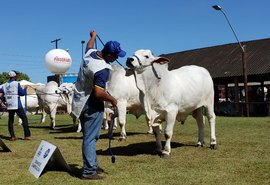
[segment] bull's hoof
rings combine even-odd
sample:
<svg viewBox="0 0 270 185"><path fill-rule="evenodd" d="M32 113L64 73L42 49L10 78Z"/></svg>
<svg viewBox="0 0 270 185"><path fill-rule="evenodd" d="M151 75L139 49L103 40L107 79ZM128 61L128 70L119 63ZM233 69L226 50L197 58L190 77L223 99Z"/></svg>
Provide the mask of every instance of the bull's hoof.
<svg viewBox="0 0 270 185"><path fill-rule="evenodd" d="M125 142L126 140L126 138L119 138L119 140L117 141L121 142Z"/></svg>
<svg viewBox="0 0 270 185"><path fill-rule="evenodd" d="M217 144L211 144L210 146L211 150L216 150L217 148Z"/></svg>
<svg viewBox="0 0 270 185"><path fill-rule="evenodd" d="M153 133L153 131L147 131L147 134L152 135Z"/></svg>
<svg viewBox="0 0 270 185"><path fill-rule="evenodd" d="M170 157L170 153L163 151L161 155L161 158L169 158Z"/></svg>
<svg viewBox="0 0 270 185"><path fill-rule="evenodd" d="M108 130L110 128L106 127L103 127L100 129L104 130Z"/></svg>

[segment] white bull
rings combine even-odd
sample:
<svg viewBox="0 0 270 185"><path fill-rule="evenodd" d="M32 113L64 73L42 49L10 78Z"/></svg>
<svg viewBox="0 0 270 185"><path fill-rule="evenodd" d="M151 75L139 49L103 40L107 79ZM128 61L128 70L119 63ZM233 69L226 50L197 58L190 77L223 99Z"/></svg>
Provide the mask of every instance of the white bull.
<svg viewBox="0 0 270 185"><path fill-rule="evenodd" d="M36 93L31 94L26 96L21 96L20 99L23 107L24 109L26 105L27 107L27 109L26 110L32 114L36 113L38 109L39 105L38 101L38 97L37 97ZM22 121L19 117L18 122L19 125L23 124L22 123ZM26 101L28 103L25 103L25 99Z"/></svg>
<svg viewBox="0 0 270 185"><path fill-rule="evenodd" d="M32 114L36 113L38 110L38 97L37 97L35 89L38 85L26 80L21 80L19 82L23 89L27 87L27 96L20 96L20 98L23 108L26 110ZM18 124L21 125L22 123L22 121L19 117ZM25 109L25 106L27 106L27 108ZM27 100L26 104L25 101L25 100Z"/></svg>
<svg viewBox="0 0 270 185"><path fill-rule="evenodd" d="M197 122L199 131L198 138L198 146L202 146L204 143L204 119L202 114L200 108L204 106L206 111L206 115L209 121L211 133L210 136L210 145L211 149L216 149L215 123L214 102L214 91L212 78L206 69L198 66L186 66L170 71L168 69L168 59L160 57L153 56L151 50L137 50L133 56L127 59L127 66L135 70L137 87L143 92L147 111L149 113L150 123L154 124L156 118L162 118L166 120L167 124L165 130L166 143L162 152L161 150L162 146L159 133L157 128L153 127L156 138L157 146L156 150L163 155L166 156L171 153L171 147L170 143L173 135L173 129L176 119L179 121L184 121L189 113L193 111L193 116Z"/></svg>
<svg viewBox="0 0 270 185"><path fill-rule="evenodd" d="M126 138L126 132L125 128L126 122L126 114L127 112L131 113L136 116L137 119L143 112L144 114L144 108L142 103L140 103L144 101L140 98L142 98L142 95L140 95L140 92L136 86L135 78L134 77L133 73L131 73L127 74L127 71L122 67L118 65L112 65L113 70L111 71L109 81L107 84L107 90L117 101L118 117L119 123L121 130L120 136L120 140L125 140ZM152 133L152 127L149 127L148 120L147 118L147 124L149 128L148 133Z"/></svg>
<svg viewBox="0 0 270 185"><path fill-rule="evenodd" d="M68 83L64 83L60 85L60 87L59 88L57 83L53 81L49 81L46 85L40 86L36 88L36 92L38 96L39 106L41 107L42 111L41 123L45 122L46 113L50 115L51 123L51 128L54 129L55 127L55 117L57 109L59 109L66 110L69 115L71 112L72 93L73 93L74 84ZM70 115L72 116L74 125L76 125L77 120L74 116ZM81 132L81 124L79 123L78 127L77 132Z"/></svg>

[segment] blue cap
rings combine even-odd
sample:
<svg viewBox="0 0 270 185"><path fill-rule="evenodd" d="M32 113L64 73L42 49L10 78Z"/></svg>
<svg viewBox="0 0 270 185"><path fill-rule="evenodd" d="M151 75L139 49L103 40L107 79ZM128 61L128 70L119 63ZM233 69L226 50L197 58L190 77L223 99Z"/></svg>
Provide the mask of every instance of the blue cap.
<svg viewBox="0 0 270 185"><path fill-rule="evenodd" d="M126 53L126 52L121 49L120 45L121 44L116 41L110 41L106 43L103 49L105 52L115 54L119 56L120 57L125 57Z"/></svg>

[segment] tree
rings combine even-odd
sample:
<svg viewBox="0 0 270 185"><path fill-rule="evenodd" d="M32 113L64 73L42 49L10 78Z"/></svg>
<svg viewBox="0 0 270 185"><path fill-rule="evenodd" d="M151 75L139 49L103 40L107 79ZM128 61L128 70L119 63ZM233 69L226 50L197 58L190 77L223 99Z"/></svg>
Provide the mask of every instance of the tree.
<svg viewBox="0 0 270 185"><path fill-rule="evenodd" d="M30 81L30 79L28 75L20 72L18 71L15 72L19 75L17 75L17 79L18 81L25 80ZM6 72L4 72L0 74L0 84L2 84L8 81L9 79L8 73Z"/></svg>

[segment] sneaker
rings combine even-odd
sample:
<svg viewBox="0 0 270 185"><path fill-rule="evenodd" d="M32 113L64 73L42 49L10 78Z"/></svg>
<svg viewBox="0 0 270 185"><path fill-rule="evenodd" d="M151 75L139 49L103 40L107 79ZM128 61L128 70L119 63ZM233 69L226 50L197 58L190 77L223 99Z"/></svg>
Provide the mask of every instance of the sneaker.
<svg viewBox="0 0 270 185"><path fill-rule="evenodd" d="M8 140L13 141L17 140L17 138L16 137L12 137Z"/></svg>
<svg viewBox="0 0 270 185"><path fill-rule="evenodd" d="M81 179L84 180L101 180L105 177L99 176L96 172L95 174L89 175L82 175Z"/></svg>
<svg viewBox="0 0 270 185"><path fill-rule="evenodd" d="M25 137L24 140L31 140L33 139L29 136L27 137Z"/></svg>
<svg viewBox="0 0 270 185"><path fill-rule="evenodd" d="M105 170L102 168L98 166L96 170L97 174L100 174L105 173Z"/></svg>

